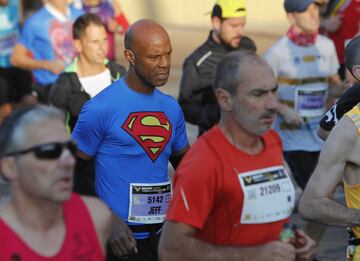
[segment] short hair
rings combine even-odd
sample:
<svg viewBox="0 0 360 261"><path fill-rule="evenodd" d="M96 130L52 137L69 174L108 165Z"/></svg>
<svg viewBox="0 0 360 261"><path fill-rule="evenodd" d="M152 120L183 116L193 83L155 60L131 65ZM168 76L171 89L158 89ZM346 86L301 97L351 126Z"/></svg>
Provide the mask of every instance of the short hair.
<svg viewBox="0 0 360 261"><path fill-rule="evenodd" d="M241 66L246 66L246 64L261 64L262 62L261 58L258 55L251 51L245 50L235 51L231 52L221 59L216 68L215 76L214 89L215 90L220 88L225 90L229 92L230 94L235 95L237 92L238 88L241 84L244 76L241 73Z"/></svg>
<svg viewBox="0 0 360 261"><path fill-rule="evenodd" d="M126 32L124 38L124 45L125 49L127 49L131 50L132 41L133 37L132 27L130 27Z"/></svg>
<svg viewBox="0 0 360 261"><path fill-rule="evenodd" d="M73 39L79 39L84 35L87 28L90 24L93 24L99 26L104 26L104 25L101 20L97 15L90 13L86 13L83 15L79 16L76 20L73 25Z"/></svg>
<svg viewBox="0 0 360 261"><path fill-rule="evenodd" d="M360 35L352 39L347 45L345 49L345 64L348 70L352 73L352 70L355 65L360 65Z"/></svg>
<svg viewBox="0 0 360 261"><path fill-rule="evenodd" d="M65 116L64 112L54 107L43 105L35 105L31 106L25 106L14 110L3 122L0 127L0 159L7 155L9 153L23 149L24 143L26 143L27 137L27 127L32 124L35 124L47 119L59 119L65 123Z"/></svg>

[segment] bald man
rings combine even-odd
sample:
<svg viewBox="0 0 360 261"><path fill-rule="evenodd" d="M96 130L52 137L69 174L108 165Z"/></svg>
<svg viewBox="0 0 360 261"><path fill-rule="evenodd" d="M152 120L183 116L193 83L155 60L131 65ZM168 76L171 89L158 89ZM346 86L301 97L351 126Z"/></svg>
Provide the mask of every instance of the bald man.
<svg viewBox="0 0 360 261"><path fill-rule="evenodd" d="M80 113L79 118L72 135L77 142L79 150L79 156L83 159L95 158L96 178L96 193L112 210L119 217L127 223L137 241L138 253L130 256L128 260L158 260L157 253L157 247L159 235L171 195L171 188L167 170L169 159L175 169L188 147L188 142L185 130L184 116L176 100L172 97L161 92L156 88L166 84L169 74L172 48L168 34L160 25L150 20L140 20L131 25L125 36L125 48L124 55L129 64L128 73L122 78L115 82L84 105ZM115 255L121 256L131 248L131 243L124 238L113 242L112 247Z"/></svg>

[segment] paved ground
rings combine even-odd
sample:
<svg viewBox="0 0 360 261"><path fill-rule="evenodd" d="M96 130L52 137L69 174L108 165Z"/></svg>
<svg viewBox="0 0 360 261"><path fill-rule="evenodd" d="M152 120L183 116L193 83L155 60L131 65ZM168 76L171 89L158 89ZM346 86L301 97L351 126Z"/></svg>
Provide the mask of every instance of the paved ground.
<svg viewBox="0 0 360 261"><path fill-rule="evenodd" d="M162 88L163 91L172 95L175 97L178 95L178 88L181 75L181 67L184 59L194 48L202 43L206 38L209 32L204 28L191 29L185 28L167 27L172 41L173 49L172 64L173 64L170 78L168 84ZM323 261L341 261L346 260L345 256L346 242L346 233L344 228L329 227L326 232L319 246L318 258ZM249 32L248 35L254 39L258 46L259 54L262 54L266 48L270 46L280 35L270 35L263 33L253 33ZM8 188L4 182L0 180L0 206L8 197L1 196L7 194ZM195 127L191 125L188 125L188 132L190 141L195 140L197 131ZM304 221L300 218L298 214L294 214L293 221L301 227L304 227ZM342 202L344 201L342 192L340 191L336 193L336 199ZM121 51L118 54L118 60L125 65L127 64L122 58ZM123 50L122 39L118 39L119 45L119 50Z"/></svg>

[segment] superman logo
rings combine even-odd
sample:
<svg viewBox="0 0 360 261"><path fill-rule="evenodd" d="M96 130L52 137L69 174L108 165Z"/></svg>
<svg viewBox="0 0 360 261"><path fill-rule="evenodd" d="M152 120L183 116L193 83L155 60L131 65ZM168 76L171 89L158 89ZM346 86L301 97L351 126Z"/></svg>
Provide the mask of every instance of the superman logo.
<svg viewBox="0 0 360 261"><path fill-rule="evenodd" d="M154 163L160 154L165 148L171 136L172 132L172 126L165 113L161 112L132 112L128 117L125 122L122 126L123 129L135 139L146 152Z"/></svg>

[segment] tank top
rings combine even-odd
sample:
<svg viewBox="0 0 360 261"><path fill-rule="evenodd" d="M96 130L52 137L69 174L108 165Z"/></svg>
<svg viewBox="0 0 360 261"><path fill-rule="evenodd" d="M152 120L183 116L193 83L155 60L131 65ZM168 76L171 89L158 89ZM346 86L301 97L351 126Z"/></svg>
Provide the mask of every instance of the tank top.
<svg viewBox="0 0 360 261"><path fill-rule="evenodd" d="M43 256L39 253L34 252L4 221L0 219L0 260L3 261L82 261L97 261L105 260L105 258L98 239L93 222L83 200L77 194L73 193L70 200L66 201L63 205L64 220L65 226L65 237L61 247L57 254L51 257Z"/></svg>
<svg viewBox="0 0 360 261"><path fill-rule="evenodd" d="M360 207L360 183L358 184L352 185L348 185L344 180L344 188L347 207L359 209ZM346 116L352 120L357 129L360 135L360 110L358 105L355 105L352 109L345 114ZM353 261L360 261L360 248L359 245L356 249L355 256L353 257ZM352 229L355 234L357 238L360 238L360 228L358 227L353 227Z"/></svg>

